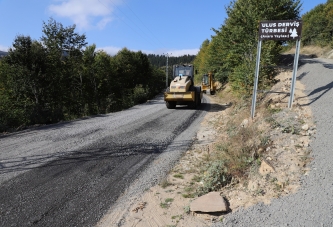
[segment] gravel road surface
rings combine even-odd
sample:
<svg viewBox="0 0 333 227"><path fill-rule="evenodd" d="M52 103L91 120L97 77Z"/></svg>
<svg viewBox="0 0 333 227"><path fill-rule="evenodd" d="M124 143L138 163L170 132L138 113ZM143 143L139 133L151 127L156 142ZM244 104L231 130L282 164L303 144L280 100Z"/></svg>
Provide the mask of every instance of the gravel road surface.
<svg viewBox="0 0 333 227"><path fill-rule="evenodd" d="M303 177L301 187L297 193L283 198L273 200L270 205L259 204L246 209L242 209L227 215L223 223L216 224L213 226L291 226L295 227L300 226L312 227L316 226L325 227L333 227L333 132L332 128L333 124L333 60L323 59L306 59L301 59L302 64L299 68L298 73L298 78L305 86L305 92L309 99L308 105L310 105L317 128L317 132L311 144L313 160L310 166L311 170L308 175Z"/></svg>
<svg viewBox="0 0 333 227"><path fill-rule="evenodd" d="M177 159L191 144L201 121L210 105L204 102L199 111L180 107L174 110L166 109L162 95L145 104L139 105L125 111L46 126L7 135L0 137L0 226L94 226L106 212L110 209L129 186L135 182L135 190L144 190L163 177ZM155 162L163 157L163 164ZM145 178L138 178L144 174Z"/></svg>

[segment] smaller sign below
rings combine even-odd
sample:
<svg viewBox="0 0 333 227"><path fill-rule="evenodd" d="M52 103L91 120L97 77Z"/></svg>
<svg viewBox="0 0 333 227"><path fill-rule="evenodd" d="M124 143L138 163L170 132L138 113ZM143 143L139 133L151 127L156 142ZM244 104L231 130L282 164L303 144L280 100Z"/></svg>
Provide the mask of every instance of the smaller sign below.
<svg viewBox="0 0 333 227"><path fill-rule="evenodd" d="M259 40L300 40L301 38L302 26L302 21L300 20L278 20L276 21L260 21L259 26Z"/></svg>

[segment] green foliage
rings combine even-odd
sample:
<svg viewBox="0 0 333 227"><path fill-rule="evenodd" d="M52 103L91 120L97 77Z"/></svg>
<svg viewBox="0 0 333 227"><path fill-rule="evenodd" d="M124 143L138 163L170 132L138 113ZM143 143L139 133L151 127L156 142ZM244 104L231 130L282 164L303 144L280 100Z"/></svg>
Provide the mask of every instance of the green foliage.
<svg viewBox="0 0 333 227"><path fill-rule="evenodd" d="M190 214L190 206L185 206L184 208L184 212L187 214Z"/></svg>
<svg viewBox="0 0 333 227"><path fill-rule="evenodd" d="M213 161L215 162L210 163L206 170L204 175L202 178L203 186L201 186L198 190L198 194L199 196L205 194L209 192L218 190L229 183L231 179L228 173L228 170L224 161L220 160Z"/></svg>
<svg viewBox="0 0 333 227"><path fill-rule="evenodd" d="M21 36L17 36L14 41L13 46L9 51L8 56L5 57L1 63L0 68L0 85L1 89L0 94L1 99L0 106L0 114L3 118L3 122L2 131L10 125L14 127L31 124L42 123L46 123L51 120L46 107L46 101L44 95L46 92L45 86L47 86L46 69L44 60L45 58L45 54L43 46L29 37Z"/></svg>
<svg viewBox="0 0 333 227"><path fill-rule="evenodd" d="M303 22L302 35L302 41L304 45L314 45L325 46L330 45L333 49L333 1L328 1L324 4L319 4L313 9L306 13L302 17Z"/></svg>
<svg viewBox="0 0 333 227"><path fill-rule="evenodd" d="M0 62L0 132L34 124L45 124L57 122L61 120L69 120L84 116L95 114L103 114L124 109L143 102L159 93L165 87L164 72L156 68L152 67L147 56L141 52L132 52L125 48L112 58L103 51L96 51L96 44L87 46L85 35L81 35L75 31L75 25L66 27L51 18L47 23L43 23L43 35L40 41L33 40L28 36L17 35L13 43L13 47L9 50L8 55L2 58Z"/></svg>
<svg viewBox="0 0 333 227"><path fill-rule="evenodd" d="M170 206L166 203L162 203L161 201L160 206L161 208L165 209L169 207Z"/></svg>
<svg viewBox="0 0 333 227"><path fill-rule="evenodd" d="M194 177L193 175L192 181L195 182L200 182L201 179L200 176L196 175Z"/></svg>
<svg viewBox="0 0 333 227"><path fill-rule="evenodd" d="M253 77L253 72L254 68L253 65L253 61L252 64L250 64L244 63L235 67L233 72L229 77L229 81L234 91L241 94L247 93L248 94L250 92L254 82Z"/></svg>
<svg viewBox="0 0 333 227"><path fill-rule="evenodd" d="M174 199L170 198L168 198L164 200L166 201L164 202L168 203L173 202Z"/></svg>
<svg viewBox="0 0 333 227"><path fill-rule="evenodd" d="M201 47L197 57L195 60L195 65L200 73L214 72L218 80L223 83L229 81L234 91L240 94L246 94L252 91L254 73L255 69L256 54L258 39L258 31L259 21L264 20L291 20L298 19L301 5L300 0L283 0L279 1L271 0L232 0L230 4L226 8L228 17L224 22L219 29L213 29L215 34L210 41L206 40ZM281 49L282 42L278 41L265 41L262 46L261 63L262 66L271 66L277 63L277 57ZM260 77L259 86L265 87L275 74L274 68L262 67L260 70Z"/></svg>
<svg viewBox="0 0 333 227"><path fill-rule="evenodd" d="M170 56L168 58L168 65L170 66L169 70L171 69L172 71L172 65L179 64L189 64L193 62L196 57L195 55L185 55L177 57L174 56L173 57L171 53ZM161 68L165 66L166 66L167 57L166 55L162 55L148 54L147 56L151 64L156 67Z"/></svg>
<svg viewBox="0 0 333 227"><path fill-rule="evenodd" d="M185 193L181 195L185 198L193 198L195 197L195 193L194 192L195 188L192 186L187 186L189 187L185 187L184 190L186 193Z"/></svg>
<svg viewBox="0 0 333 227"><path fill-rule="evenodd" d="M169 208L169 207L171 203L171 201L172 203L174 199L170 198L166 198L165 201L160 203L160 207L166 209L164 208Z"/></svg>
<svg viewBox="0 0 333 227"><path fill-rule="evenodd" d="M201 75L208 73L209 69L210 70L207 65L208 65L207 58L207 51L210 44L210 42L207 38L202 44L200 48L200 50L196 57L194 61L194 65L197 70L198 74Z"/></svg>
<svg viewBox="0 0 333 227"><path fill-rule="evenodd" d="M176 216L172 216L171 219L181 219L182 217L182 215L174 215Z"/></svg>
<svg viewBox="0 0 333 227"><path fill-rule="evenodd" d="M148 98L149 90L148 88L143 88L141 84L140 85L136 85L135 89L134 87L133 95L134 103L136 104L140 104L146 102Z"/></svg>
<svg viewBox="0 0 333 227"><path fill-rule="evenodd" d="M185 198L194 198L195 196L195 194L193 193L186 193L181 195Z"/></svg>
<svg viewBox="0 0 333 227"><path fill-rule="evenodd" d="M181 174L174 174L173 177L181 179L184 179L184 176Z"/></svg>
<svg viewBox="0 0 333 227"><path fill-rule="evenodd" d="M160 183L160 186L163 188L165 188L171 185L173 185L169 182L168 181L167 179L163 179Z"/></svg>

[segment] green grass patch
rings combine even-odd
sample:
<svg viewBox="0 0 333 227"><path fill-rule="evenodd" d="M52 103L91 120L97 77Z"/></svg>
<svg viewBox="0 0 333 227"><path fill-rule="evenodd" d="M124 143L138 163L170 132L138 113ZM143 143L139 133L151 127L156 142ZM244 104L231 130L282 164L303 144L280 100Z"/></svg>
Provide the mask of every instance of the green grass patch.
<svg viewBox="0 0 333 227"><path fill-rule="evenodd" d="M196 182L200 182L201 178L200 176L196 175L192 178L192 181Z"/></svg>
<svg viewBox="0 0 333 227"><path fill-rule="evenodd" d="M184 179L184 176L181 174L174 174L173 177L181 179Z"/></svg>
<svg viewBox="0 0 333 227"><path fill-rule="evenodd" d="M169 198L165 199L166 204L167 203L172 202L175 200L172 198Z"/></svg>
<svg viewBox="0 0 333 227"><path fill-rule="evenodd" d="M160 207L164 209L169 208L170 204L170 203L174 201L175 200L171 198L167 198L166 200L165 198L165 201L160 203Z"/></svg>
<svg viewBox="0 0 333 227"><path fill-rule="evenodd" d="M160 206L161 208L165 209L169 207L169 204L165 203L162 203L161 201Z"/></svg>
<svg viewBox="0 0 333 227"><path fill-rule="evenodd" d="M186 193L181 195L185 198L195 198L195 194L191 193Z"/></svg>
<svg viewBox="0 0 333 227"><path fill-rule="evenodd" d="M171 185L173 185L169 182L168 181L167 179L163 179L160 183L160 186L163 188L165 188Z"/></svg>

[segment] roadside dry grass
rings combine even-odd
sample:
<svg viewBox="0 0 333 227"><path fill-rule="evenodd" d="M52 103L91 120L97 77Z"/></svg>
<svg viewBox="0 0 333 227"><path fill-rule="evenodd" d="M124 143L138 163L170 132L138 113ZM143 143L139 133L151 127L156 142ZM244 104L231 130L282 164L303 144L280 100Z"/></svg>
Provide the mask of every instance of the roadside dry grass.
<svg viewBox="0 0 333 227"><path fill-rule="evenodd" d="M333 51L331 47L327 46L328 47L309 46L305 46L301 48L300 53L300 54L305 55L310 55L314 57L323 58L333 59ZM294 54L295 52L295 48L292 48L285 53L288 54Z"/></svg>

